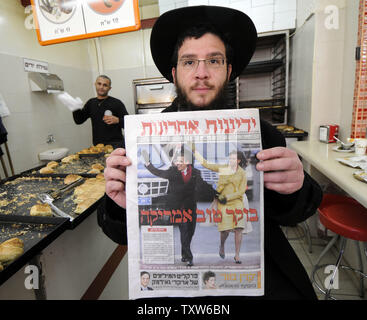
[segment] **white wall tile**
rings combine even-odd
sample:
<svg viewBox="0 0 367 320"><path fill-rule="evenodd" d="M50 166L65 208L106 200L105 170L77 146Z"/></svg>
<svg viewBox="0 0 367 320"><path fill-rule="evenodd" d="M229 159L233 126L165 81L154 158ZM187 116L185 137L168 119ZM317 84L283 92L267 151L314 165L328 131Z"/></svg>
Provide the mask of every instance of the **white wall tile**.
<svg viewBox="0 0 367 320"><path fill-rule="evenodd" d="M283 30L292 29L296 27L296 11L286 11L284 12L279 12L274 14L274 19L273 30Z"/></svg>
<svg viewBox="0 0 367 320"><path fill-rule="evenodd" d="M186 7L189 5L188 2L189 1L185 1L179 0L181 1L175 1L175 8L179 8Z"/></svg>
<svg viewBox="0 0 367 320"><path fill-rule="evenodd" d="M290 11L296 11L297 9L297 0L275 0L274 5L274 10L277 14L277 12Z"/></svg>
<svg viewBox="0 0 367 320"><path fill-rule="evenodd" d="M175 3L170 2L172 3L168 4L165 4L159 5L159 11L160 15L161 15L166 12L171 10L175 9Z"/></svg>
<svg viewBox="0 0 367 320"><path fill-rule="evenodd" d="M263 6L272 5L274 4L274 0L252 0L252 7L258 7Z"/></svg>
<svg viewBox="0 0 367 320"><path fill-rule="evenodd" d="M209 0L209 4L212 5L219 6L223 6L225 7L229 5L230 1L231 0Z"/></svg>
<svg viewBox="0 0 367 320"><path fill-rule="evenodd" d="M187 4L189 6L207 5L209 4L209 0L189 0Z"/></svg>

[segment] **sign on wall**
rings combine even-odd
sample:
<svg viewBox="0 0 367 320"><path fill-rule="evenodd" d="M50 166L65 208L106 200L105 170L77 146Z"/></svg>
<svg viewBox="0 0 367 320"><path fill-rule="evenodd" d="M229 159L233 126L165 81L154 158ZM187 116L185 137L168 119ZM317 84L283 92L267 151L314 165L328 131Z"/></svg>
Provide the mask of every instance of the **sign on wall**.
<svg viewBox="0 0 367 320"><path fill-rule="evenodd" d="M140 29L140 21L138 4L138 0L31 0L38 39L41 45L46 45L89 38L98 37L125 32L134 31Z"/></svg>
<svg viewBox="0 0 367 320"><path fill-rule="evenodd" d="M35 60L31 59L23 58L23 64L25 73L26 72L35 72L48 73L49 71L48 63L46 62Z"/></svg>

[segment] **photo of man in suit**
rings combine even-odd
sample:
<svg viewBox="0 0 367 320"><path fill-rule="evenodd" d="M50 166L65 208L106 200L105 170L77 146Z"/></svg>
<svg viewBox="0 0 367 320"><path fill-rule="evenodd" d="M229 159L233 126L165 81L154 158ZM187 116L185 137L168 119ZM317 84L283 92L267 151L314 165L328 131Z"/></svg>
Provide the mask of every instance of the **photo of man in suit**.
<svg viewBox="0 0 367 320"><path fill-rule="evenodd" d="M197 215L196 211L197 207L197 200L198 194L207 193L213 200L216 194L215 190L207 183L202 179L200 171L192 166L192 153L182 148L180 152L174 156L173 165L166 170L157 169L150 161L148 153L144 150L141 152L144 159L146 168L154 175L168 180L169 184L166 199L166 207L172 210L184 210L191 215L192 219L179 224L181 247L181 261L186 263L189 267L193 266L193 255L191 251L191 242L195 231Z"/></svg>
<svg viewBox="0 0 367 320"><path fill-rule="evenodd" d="M140 276L141 284L141 291L144 291L148 290L150 291L154 289L148 286L150 281L150 274L148 272L144 271L142 271Z"/></svg>

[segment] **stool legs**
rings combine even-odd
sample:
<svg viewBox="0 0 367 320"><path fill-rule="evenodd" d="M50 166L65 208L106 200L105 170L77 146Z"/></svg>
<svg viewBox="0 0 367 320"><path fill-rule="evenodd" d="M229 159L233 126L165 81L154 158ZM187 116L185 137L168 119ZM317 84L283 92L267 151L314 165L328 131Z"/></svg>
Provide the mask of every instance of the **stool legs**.
<svg viewBox="0 0 367 320"><path fill-rule="evenodd" d="M309 248L309 253L312 253L312 246L311 233L308 225L306 221L305 221L302 223L306 231L306 235L308 240Z"/></svg>
<svg viewBox="0 0 367 320"><path fill-rule="evenodd" d="M341 236L336 234L329 242L320 255L317 260L314 267L311 275L311 279L312 283L316 286L318 290L324 294L326 294L326 292L318 283L315 279L315 275L317 270L323 266L319 266L319 264L327 252L330 250L340 237Z"/></svg>
<svg viewBox="0 0 367 320"><path fill-rule="evenodd" d="M331 278L329 284L328 288L325 295L325 300L328 300L330 297L331 292L334 282L335 275L336 275L339 269L339 266L344 253L347 241L347 239L343 237L342 238L341 246L338 258Z"/></svg>
<svg viewBox="0 0 367 320"><path fill-rule="evenodd" d="M360 249L359 242L360 241L354 241L356 246L358 259L359 260L360 272L360 297L363 298L364 298L364 284L363 267L363 263Z"/></svg>

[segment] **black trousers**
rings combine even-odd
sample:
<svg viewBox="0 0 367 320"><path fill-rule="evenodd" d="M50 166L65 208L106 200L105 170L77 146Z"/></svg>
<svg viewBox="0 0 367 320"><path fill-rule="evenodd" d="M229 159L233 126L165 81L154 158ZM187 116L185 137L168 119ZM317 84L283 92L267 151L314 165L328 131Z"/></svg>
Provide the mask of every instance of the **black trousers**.
<svg viewBox="0 0 367 320"><path fill-rule="evenodd" d="M192 221L188 221L184 223L180 223L179 226L180 233L181 247L181 254L182 258L192 261L193 259L193 255L191 251L191 242L195 231L196 225L197 216L196 211L196 207L192 212Z"/></svg>

